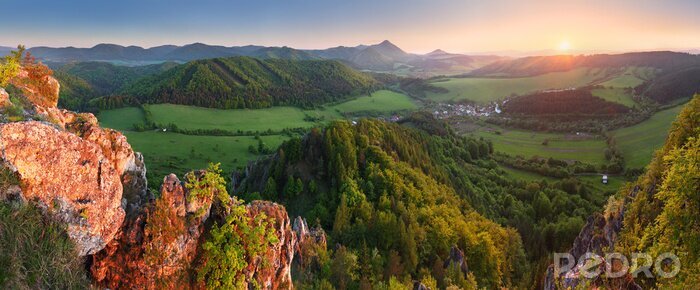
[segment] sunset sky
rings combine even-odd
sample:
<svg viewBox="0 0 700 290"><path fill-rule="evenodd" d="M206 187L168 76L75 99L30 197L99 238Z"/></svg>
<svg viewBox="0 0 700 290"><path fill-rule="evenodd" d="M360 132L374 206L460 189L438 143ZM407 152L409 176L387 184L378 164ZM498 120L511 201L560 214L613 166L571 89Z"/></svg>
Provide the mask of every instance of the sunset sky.
<svg viewBox="0 0 700 290"><path fill-rule="evenodd" d="M11 46L21 43L31 46L65 46L90 47L99 43L111 43L149 47L164 44L185 44L197 42L230 46L251 44L275 46L285 45L297 48L325 48L340 45L372 44L388 39L408 51L422 53L439 48L453 52L479 52L556 50L580 52L700 48L700 1L661 1L657 0L613 1L493 1L397 0L384 1L370 0L248 0L242 1L208 0L204 1L150 0L97 1L93 0L4 0L1 5L5 10L20 11L1 15L0 20L0 45Z"/></svg>

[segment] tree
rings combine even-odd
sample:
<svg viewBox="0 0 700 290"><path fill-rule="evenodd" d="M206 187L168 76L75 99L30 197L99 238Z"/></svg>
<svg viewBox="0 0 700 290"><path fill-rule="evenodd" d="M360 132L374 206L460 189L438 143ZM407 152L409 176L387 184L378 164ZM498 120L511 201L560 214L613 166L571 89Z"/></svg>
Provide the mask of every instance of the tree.
<svg viewBox="0 0 700 290"><path fill-rule="evenodd" d="M345 247L341 246L335 251L332 261L331 272L332 281L334 281L337 288L343 290L348 288L352 282L357 279L357 272L358 266L357 261L358 259L356 255Z"/></svg>

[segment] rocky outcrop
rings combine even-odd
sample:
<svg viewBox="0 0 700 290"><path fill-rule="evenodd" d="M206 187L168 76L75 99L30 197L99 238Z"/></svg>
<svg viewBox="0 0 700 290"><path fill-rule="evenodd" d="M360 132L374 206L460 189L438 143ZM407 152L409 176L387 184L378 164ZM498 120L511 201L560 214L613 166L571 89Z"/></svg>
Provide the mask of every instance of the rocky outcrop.
<svg viewBox="0 0 700 290"><path fill-rule="evenodd" d="M56 107L58 102L60 87L60 83L49 73L42 72L37 74L38 71L42 70L40 66L37 66L29 70L25 68L21 68L17 76L11 80L12 84L22 89L25 95L30 102L38 106L47 108Z"/></svg>
<svg viewBox="0 0 700 290"><path fill-rule="evenodd" d="M209 217L217 213L212 212L212 199L194 198L176 176L171 174L165 178L161 190L161 198L143 207L141 211L125 222L119 235L102 251L92 256L91 273L97 284L111 289L126 288L197 288L201 287L191 275L197 271L191 267L196 266L195 261ZM291 228L290 220L284 207L274 203L263 201L254 201L246 206L248 216L252 217L263 214L272 219L271 226L279 240L261 256L248 261L248 266L245 271L247 281L257 280L263 289L292 289L291 265L295 252L297 238L295 233ZM202 176L200 171L196 176Z"/></svg>
<svg viewBox="0 0 700 290"><path fill-rule="evenodd" d="M4 88L0 88L0 108L3 108L8 106L11 105L10 98L9 100L9 95L5 90Z"/></svg>
<svg viewBox="0 0 700 290"><path fill-rule="evenodd" d="M463 252L455 244L450 250L449 256L444 262L443 268L455 267L465 274L469 272L467 261L465 256Z"/></svg>
<svg viewBox="0 0 700 290"><path fill-rule="evenodd" d="M200 238L204 231L204 223L211 207L211 202L198 204L206 211L207 215L199 216L194 212L188 210L188 199L186 191L181 182L175 175L171 174L164 179L161 189L161 197L153 203L149 203L125 222L117 239L113 240L105 249L92 257L91 273L97 284L113 289L124 288L182 288L189 285L188 271L196 256Z"/></svg>
<svg viewBox="0 0 700 290"><path fill-rule="evenodd" d="M104 154L100 147L71 133L59 130L44 123L32 121L0 124L0 145L3 160L11 165L20 177L23 199L36 201L55 218L66 225L69 236L75 241L78 251L82 255L92 254L100 250L113 238L124 218L124 211L121 206L122 191L121 174Z"/></svg>
<svg viewBox="0 0 700 290"><path fill-rule="evenodd" d="M261 286L265 289L292 289L291 268L297 245L297 235L292 229L290 219L284 206L274 203L266 201L254 201L245 207L250 218L263 213L269 218L273 220L271 225L274 229L278 238L278 242L271 247L262 257L249 262L247 269L247 277L248 281L256 280L260 282ZM262 267L263 260L271 263L272 267Z"/></svg>
<svg viewBox="0 0 700 290"><path fill-rule="evenodd" d="M56 108L60 86L56 80L48 74L39 77L31 76L32 72L22 69L19 75L10 81L24 93L17 96L29 102L30 106L24 110L24 116L19 119L43 121L26 121L0 124L0 147L2 151L2 162L18 176L21 187L10 192L0 193L0 197L35 202L52 218L64 224L80 255L88 255L99 251L114 238L124 219L126 205L137 201L133 198L122 200L125 188L130 196L138 196L138 200L148 199L144 165L134 152L124 136L117 131L101 128L94 114L81 114ZM5 99L9 103L9 97L4 89L0 89L0 103Z"/></svg>
<svg viewBox="0 0 700 290"><path fill-rule="evenodd" d="M292 228L296 235L298 240L297 245L297 253L295 258L300 264L304 264L303 259L305 259L304 254L308 248L317 247L324 249L327 247L327 240L325 232L320 226L312 229L308 227L306 220L299 216L294 220Z"/></svg>
<svg viewBox="0 0 700 290"><path fill-rule="evenodd" d="M586 223L579 234L574 241L572 248L568 253L572 255L575 259L579 259L588 253L596 254L602 257L607 253L615 252L615 245L618 235L622 228L625 210L625 206L636 194L639 188L635 188L631 195L622 200L610 199L605 214L597 213L588 218ZM630 273L618 278L605 278L601 276L593 279L588 279L582 276L580 265L577 265L570 270L563 273L555 273L555 268L553 264L549 266L545 275L543 283L544 290L567 289L579 289L576 287L602 287L606 289L622 289L639 290L643 289L634 281ZM602 264L599 265L601 271L608 267L614 270L618 268L617 261L607 261L603 259Z"/></svg>

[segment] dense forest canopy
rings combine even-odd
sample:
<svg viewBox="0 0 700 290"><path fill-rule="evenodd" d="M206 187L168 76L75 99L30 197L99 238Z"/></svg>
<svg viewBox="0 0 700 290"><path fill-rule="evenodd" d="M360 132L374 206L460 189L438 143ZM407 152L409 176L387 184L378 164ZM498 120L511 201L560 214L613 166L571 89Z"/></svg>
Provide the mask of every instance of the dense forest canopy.
<svg viewBox="0 0 700 290"><path fill-rule="evenodd" d="M696 287L700 282L700 220L697 216L700 212L700 182L698 173L700 170L700 95L695 95L679 114L670 131L664 147L657 151L653 160L648 166L645 174L639 177L636 183L621 190L611 202L621 202L625 200L631 200L626 206L623 228L618 243L624 252L646 252L656 256L665 252L676 253L681 260L682 267L678 276L671 279L663 279L642 281L649 287L679 289L689 286Z"/></svg>
<svg viewBox="0 0 700 290"><path fill-rule="evenodd" d="M135 97L143 103L169 103L231 109L232 108L262 108L277 105L291 105L309 107L373 91L379 87L379 83L369 75L354 70L336 61L298 61L275 59L264 60L247 57L231 57L194 61L174 68L163 73L143 79L123 91L124 94Z"/></svg>
<svg viewBox="0 0 700 290"><path fill-rule="evenodd" d="M604 203L604 197L574 179L565 179L556 183L515 181L505 177L491 156L493 150L490 143L482 140L457 136L445 125L428 114L415 114L400 125L374 120L361 120L355 126L348 122L335 122L322 130L313 130L304 139L296 138L284 143L273 157L259 162L248 169L246 176L235 176L237 192L245 198L261 198L283 202L291 213L299 214L329 230L329 244L339 243L356 256L359 269L348 268L353 285L386 281L393 276L401 280L433 278L443 287L452 284L440 266L448 259L451 247L455 246L464 251L477 284L487 288L522 286L536 279L539 263L551 251L564 249L573 239L590 213ZM322 271L303 269L317 279L326 279Z"/></svg>
<svg viewBox="0 0 700 290"><path fill-rule="evenodd" d="M511 98L504 104L503 109L504 113L540 116L560 116L568 119L601 118L609 117L614 115L626 113L630 110L627 107L618 103L613 103L592 95L590 90L582 89L568 89L564 90L547 91Z"/></svg>

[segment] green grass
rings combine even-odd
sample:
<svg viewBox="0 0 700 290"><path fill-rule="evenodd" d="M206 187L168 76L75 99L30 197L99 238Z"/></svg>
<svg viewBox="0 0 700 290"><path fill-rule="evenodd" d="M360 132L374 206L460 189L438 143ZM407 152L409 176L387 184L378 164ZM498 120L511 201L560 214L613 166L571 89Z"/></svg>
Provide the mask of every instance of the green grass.
<svg viewBox="0 0 700 290"><path fill-rule="evenodd" d="M602 175L581 175L573 177L590 186L596 193L613 193L630 181L625 177L621 175L619 176L608 176L608 184L602 184ZM505 166L499 166L499 168L503 169L509 177L530 182L535 181L545 180L549 182L554 182L559 180L559 179L542 175L524 170L516 169Z"/></svg>
<svg viewBox="0 0 700 290"><path fill-rule="evenodd" d="M278 131L287 128L310 127L317 125L317 123L305 120L307 112L314 116L324 115L323 113L332 118L335 115L331 112L327 112L319 110L313 111L305 111L301 109L293 107L276 107L261 109L243 109L229 110L205 108L189 106L168 104L158 104L156 105L147 105L153 116L153 120L159 124L168 124L172 123L183 129L220 129L232 131L240 130L247 131L264 131L270 129L274 131Z"/></svg>
<svg viewBox="0 0 700 290"><path fill-rule="evenodd" d="M159 131L133 132L133 124L142 122L144 117L141 109L133 107L102 111L99 116L102 126L123 131L134 150L143 153L147 165L149 178L156 187L164 175L171 173L181 175L191 170L206 168L209 162L221 162L223 169L229 173L232 169L243 166L249 161L259 157L259 155L250 153L248 148L251 144L257 148L258 142L253 136L203 136L185 135ZM330 120L342 118L341 113L353 113L369 111L375 111L383 113L418 108L407 95L384 90L373 93L372 96L362 96L352 100L313 110L304 110L294 107L277 107L253 110L249 109L227 110L168 104L147 105L156 123L163 124L175 123L181 129L222 129L230 131L265 131L270 130L277 131L287 128L309 127L319 126ZM290 136L275 135L260 137L269 148L275 149ZM317 121L309 121L311 116Z"/></svg>
<svg viewBox="0 0 700 290"><path fill-rule="evenodd" d="M405 110L413 110L417 108L417 106L411 99L411 98L403 94L387 90L383 90L372 93L370 96L363 96L356 99L328 107L328 109L334 110L345 113L364 112L368 111L383 112L391 112Z"/></svg>
<svg viewBox="0 0 700 290"><path fill-rule="evenodd" d="M629 181L627 178L621 175L617 176L608 175L608 184L602 184L602 175L588 175L584 176L577 176L578 179L586 183L590 186L597 191L602 192L606 192L613 193L615 192Z"/></svg>
<svg viewBox="0 0 700 290"><path fill-rule="evenodd" d="M609 74L608 70L582 68L569 71L549 73L537 76L517 78L452 78L445 80L431 83L436 86L445 88L450 91L444 94L438 93L428 93L428 98L434 101L445 102L443 101L471 100L480 103L486 103L504 98L513 94L524 94L540 90L562 88L578 87L587 85L593 82L605 79Z"/></svg>
<svg viewBox="0 0 700 290"><path fill-rule="evenodd" d="M248 151L249 145L258 146L258 141L253 136L196 136L154 131L142 132L124 131L125 135L135 151L143 152L144 157L152 185L159 185L163 177L170 173L175 173L181 177L185 173L195 169L205 169L209 162L220 162L226 173L230 173L232 169L245 166L248 161L258 158L259 156ZM280 135L260 137L269 148L276 148L289 137Z"/></svg>
<svg viewBox="0 0 700 290"><path fill-rule="evenodd" d="M653 77L656 71L652 68L644 67L628 67L618 76L599 84L608 87L624 88L631 87L635 87L641 84L645 81Z"/></svg>
<svg viewBox="0 0 700 290"><path fill-rule="evenodd" d="M142 123L144 119L143 111L139 108L131 107L117 109L101 111L98 116L101 126L113 129L122 131L129 130L133 129L133 124Z"/></svg>
<svg viewBox="0 0 700 290"><path fill-rule="evenodd" d="M74 244L64 230L64 226L49 219L44 219L41 209L31 203L22 205L0 202L0 250L0 288L7 289L90 289L85 269L84 260L76 253Z"/></svg>
<svg viewBox="0 0 700 290"><path fill-rule="evenodd" d="M590 91L595 96L599 97L611 102L614 102L630 107L634 106L636 103L632 97L633 93L630 88L612 87L608 87L604 88L597 88Z"/></svg>
<svg viewBox="0 0 700 290"><path fill-rule="evenodd" d="M496 128L485 130L481 128L472 133L476 136L491 140L494 144L494 150L498 152L503 152L515 156L519 155L527 158L535 156L567 160L576 160L596 165L605 164L604 151L606 147L605 141L601 138L595 138L590 136L582 137L582 136L558 134L534 132L515 130L508 130ZM549 139L548 146L542 145L545 139ZM496 130L501 132L501 135L495 133Z"/></svg>
<svg viewBox="0 0 700 290"><path fill-rule="evenodd" d="M662 147L668 134L668 130L683 106L680 105L675 107L661 111L655 114L649 119L643 122L633 126L616 130L612 132L617 142L618 149L622 151L626 164L627 168L640 168L644 167L651 161L654 151Z"/></svg>

